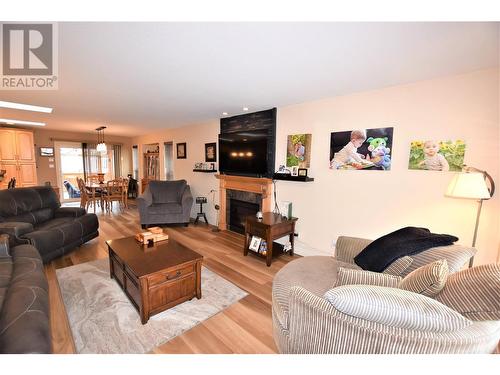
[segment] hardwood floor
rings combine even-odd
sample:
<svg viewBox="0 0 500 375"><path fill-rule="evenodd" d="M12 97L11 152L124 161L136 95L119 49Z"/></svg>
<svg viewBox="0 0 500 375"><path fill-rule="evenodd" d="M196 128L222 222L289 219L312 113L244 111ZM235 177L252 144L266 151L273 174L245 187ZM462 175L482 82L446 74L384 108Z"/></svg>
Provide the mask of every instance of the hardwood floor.
<svg viewBox="0 0 500 375"><path fill-rule="evenodd" d="M204 256L203 265L246 291L249 295L212 317L172 340L154 349L153 353L272 353L277 351L272 334L271 303L271 292L273 275L288 262L297 258L284 255L274 260L270 268L266 266L265 260L250 254L245 258L242 253L244 236L229 231L215 232L204 224L192 225L188 227L169 227L165 229L170 236ZM100 236L77 249L69 254L50 263L45 268L49 284L53 353L75 353L75 348L64 305L61 296L55 270L64 267L108 257L105 240L134 235L140 228L137 209L131 204L129 209L119 210L116 205L112 214L98 213L100 225Z"/></svg>

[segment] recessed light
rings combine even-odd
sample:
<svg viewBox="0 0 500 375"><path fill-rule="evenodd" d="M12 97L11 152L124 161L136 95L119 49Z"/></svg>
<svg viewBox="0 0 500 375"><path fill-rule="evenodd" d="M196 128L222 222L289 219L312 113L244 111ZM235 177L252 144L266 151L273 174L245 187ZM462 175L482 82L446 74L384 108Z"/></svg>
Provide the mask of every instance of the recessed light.
<svg viewBox="0 0 500 375"><path fill-rule="evenodd" d="M40 126L45 126L46 124L42 122L36 122L20 120L8 119L1 119L0 117L0 123L4 123L10 125L21 125Z"/></svg>
<svg viewBox="0 0 500 375"><path fill-rule="evenodd" d="M243 107L243 111L247 111L250 109L247 107Z"/></svg>
<svg viewBox="0 0 500 375"><path fill-rule="evenodd" d="M224 116L228 115L228 113L226 112L222 112L223 117Z"/></svg>
<svg viewBox="0 0 500 375"><path fill-rule="evenodd" d="M53 109L49 107L45 107L26 104L11 102L4 101L0 101L0 107L4 108L17 109L22 110L39 112L48 113L52 113Z"/></svg>

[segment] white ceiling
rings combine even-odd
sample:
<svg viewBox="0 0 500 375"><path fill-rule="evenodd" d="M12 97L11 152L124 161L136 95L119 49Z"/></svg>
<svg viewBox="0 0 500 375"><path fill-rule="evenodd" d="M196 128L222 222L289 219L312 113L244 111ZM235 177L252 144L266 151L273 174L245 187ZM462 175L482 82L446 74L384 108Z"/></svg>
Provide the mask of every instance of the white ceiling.
<svg viewBox="0 0 500 375"><path fill-rule="evenodd" d="M49 115L17 111L0 110L1 117L9 116L21 119L47 122L47 128L80 131L92 131L103 124L108 126L107 133L132 136L163 128L180 126L195 122L222 117L220 113L239 114L246 105L251 111L406 83L498 66L498 25L494 23L59 23L59 91L0 91L0 99L54 107L54 112Z"/></svg>

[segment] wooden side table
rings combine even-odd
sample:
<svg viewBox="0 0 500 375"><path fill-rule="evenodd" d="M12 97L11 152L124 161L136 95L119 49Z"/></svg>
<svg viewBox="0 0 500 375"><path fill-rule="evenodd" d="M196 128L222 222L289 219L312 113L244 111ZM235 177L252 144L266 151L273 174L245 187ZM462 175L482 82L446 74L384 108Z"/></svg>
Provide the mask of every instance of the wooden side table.
<svg viewBox="0 0 500 375"><path fill-rule="evenodd" d="M243 254L247 257L249 250L249 245L252 236L257 236L263 238L267 243L266 262L267 266L271 265L273 253L273 240L289 235L291 246L290 255L293 256L294 246L294 240L295 224L298 219L293 217L291 219L287 219L278 214L275 214L271 212L264 212L261 221L254 216L247 216L245 224L245 241Z"/></svg>

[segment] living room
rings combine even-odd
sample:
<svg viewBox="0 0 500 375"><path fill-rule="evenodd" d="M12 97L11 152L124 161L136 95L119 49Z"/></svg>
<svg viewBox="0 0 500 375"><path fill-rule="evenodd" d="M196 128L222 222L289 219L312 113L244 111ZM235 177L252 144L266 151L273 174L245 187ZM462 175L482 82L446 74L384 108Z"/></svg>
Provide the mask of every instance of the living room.
<svg viewBox="0 0 500 375"><path fill-rule="evenodd" d="M4 57L0 91L0 353L107 354L332 354L331 361L345 354L404 354L404 360L413 360L410 354L458 354L499 352L500 335L500 202L494 187L500 175L499 86L500 30L498 23L457 17L445 22L155 22L129 17L140 22L68 22L76 19L62 13L58 21L19 22L14 11L1 22ZM15 57L51 67L49 76L37 67L31 81L24 65L15 64ZM50 65L40 51L50 33ZM24 56L22 34L30 46ZM312 364L304 357L299 366Z"/></svg>

